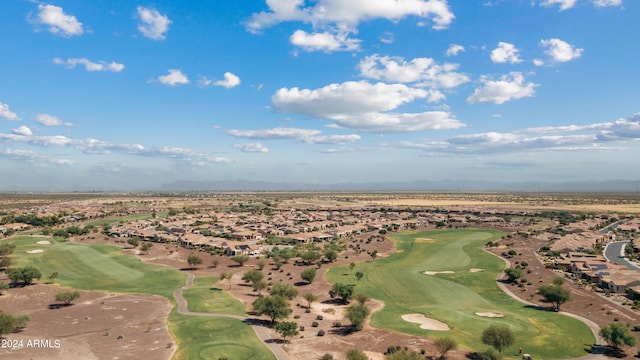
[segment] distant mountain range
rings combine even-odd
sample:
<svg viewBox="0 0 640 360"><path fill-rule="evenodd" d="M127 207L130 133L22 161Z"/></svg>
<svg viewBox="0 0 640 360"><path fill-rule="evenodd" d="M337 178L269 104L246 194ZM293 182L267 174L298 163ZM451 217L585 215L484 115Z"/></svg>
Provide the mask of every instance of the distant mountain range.
<svg viewBox="0 0 640 360"><path fill-rule="evenodd" d="M526 192L617 192L634 193L639 191L640 181L621 180L593 181L551 182L499 182L455 180L391 182L376 182L358 183L352 182L325 184L270 182L245 180L227 181L200 181L181 180L161 185L159 190L164 191L424 191L447 192L474 192L478 191L501 192L507 191Z"/></svg>

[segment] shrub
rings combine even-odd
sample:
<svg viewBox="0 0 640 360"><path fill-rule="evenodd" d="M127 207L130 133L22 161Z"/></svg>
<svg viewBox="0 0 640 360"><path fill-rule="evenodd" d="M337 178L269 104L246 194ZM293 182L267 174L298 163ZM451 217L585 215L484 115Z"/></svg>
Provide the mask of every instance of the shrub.
<svg viewBox="0 0 640 360"><path fill-rule="evenodd" d="M311 325L313 327L318 327L319 325L320 324L316 321L313 321Z"/></svg>
<svg viewBox="0 0 640 360"><path fill-rule="evenodd" d="M323 320L323 316L321 315L317 315L316 318L318 320Z"/></svg>
<svg viewBox="0 0 640 360"><path fill-rule="evenodd" d="M323 336L325 335L325 331L324 330L320 330L317 334L319 336Z"/></svg>
<svg viewBox="0 0 640 360"><path fill-rule="evenodd" d="M323 355L320 359L321 360L332 360L334 359L332 355L327 353Z"/></svg>

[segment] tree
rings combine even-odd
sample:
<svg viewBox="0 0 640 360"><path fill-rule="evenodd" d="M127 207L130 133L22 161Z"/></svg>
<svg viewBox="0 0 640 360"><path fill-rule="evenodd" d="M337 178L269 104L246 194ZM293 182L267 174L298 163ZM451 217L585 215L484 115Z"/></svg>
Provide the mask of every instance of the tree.
<svg viewBox="0 0 640 360"><path fill-rule="evenodd" d="M301 274L301 277L302 279L310 284L312 283L316 275L316 269L314 268L308 268L304 270L303 270Z"/></svg>
<svg viewBox="0 0 640 360"><path fill-rule="evenodd" d="M258 268L259 270L263 270L266 264L265 260L264 259L260 259L257 263Z"/></svg>
<svg viewBox="0 0 640 360"><path fill-rule="evenodd" d="M351 297L359 303L363 303L361 304L367 303L365 302L369 300L369 298L367 295L360 293L356 293Z"/></svg>
<svg viewBox="0 0 640 360"><path fill-rule="evenodd" d="M215 258L211 261L211 267L214 269L216 269L219 264L219 259Z"/></svg>
<svg viewBox="0 0 640 360"><path fill-rule="evenodd" d="M49 279L51 283L52 282L58 277L58 272L54 272L56 271L52 272L48 277L48 281Z"/></svg>
<svg viewBox="0 0 640 360"><path fill-rule="evenodd" d="M355 276L357 280L358 284L360 280L364 277L364 273L360 271L357 271L355 274Z"/></svg>
<svg viewBox="0 0 640 360"><path fill-rule="evenodd" d="M80 292L78 291L62 291L55 294L55 301L65 303L63 304L67 306L72 304L72 302L80 297Z"/></svg>
<svg viewBox="0 0 640 360"><path fill-rule="evenodd" d="M378 255L378 251L377 250L373 250L370 255L372 257L372 261L376 261L374 260L376 259Z"/></svg>
<svg viewBox="0 0 640 360"><path fill-rule="evenodd" d="M308 306L309 310L311 308L311 304L319 298L314 294L312 293L306 293L304 296L305 300L308 302Z"/></svg>
<svg viewBox="0 0 640 360"><path fill-rule="evenodd" d="M553 285L543 285L538 288L538 292L547 302L551 302L555 307L555 308L559 310L561 305L571 299L571 295L570 290L560 285L551 284Z"/></svg>
<svg viewBox="0 0 640 360"><path fill-rule="evenodd" d="M505 270L505 274L507 277L509 282L513 282L512 283L517 281L517 279L521 278L523 274L521 268L516 268L512 267Z"/></svg>
<svg viewBox="0 0 640 360"><path fill-rule="evenodd" d="M9 289L9 285L7 283L1 282L0 283L0 295L2 295L2 292L5 290Z"/></svg>
<svg viewBox="0 0 640 360"><path fill-rule="evenodd" d="M226 272L223 272L220 276L220 281L228 280L229 284L229 291L231 288L231 274Z"/></svg>
<svg viewBox="0 0 640 360"><path fill-rule="evenodd" d="M14 317L6 312L0 311L0 336L10 333L14 332L16 327L16 321Z"/></svg>
<svg viewBox="0 0 640 360"><path fill-rule="evenodd" d="M369 360L369 358L362 350L355 348L351 348L353 349L349 349L346 353L346 356L347 360Z"/></svg>
<svg viewBox="0 0 640 360"><path fill-rule="evenodd" d="M13 284L17 284L21 282L25 285L30 285L34 279L40 279L42 275L40 271L36 268L32 266L28 266L23 268L10 268L5 271L7 275Z"/></svg>
<svg viewBox="0 0 640 360"><path fill-rule="evenodd" d="M624 345L628 346L632 346L636 345L637 341L636 337L632 334L629 328L628 324L617 322L613 322L601 328L600 334L611 347L612 345L615 349L619 349L619 347Z"/></svg>
<svg viewBox="0 0 640 360"><path fill-rule="evenodd" d="M292 337L298 335L298 324L295 322L290 322L284 321L275 325L275 328L276 332L280 333L283 339L283 342L287 343L286 338L288 337Z"/></svg>
<svg viewBox="0 0 640 360"><path fill-rule="evenodd" d="M330 297L333 298L339 297L345 305L348 303L350 298L353 296L354 286L351 284L335 283L329 293Z"/></svg>
<svg viewBox="0 0 640 360"><path fill-rule="evenodd" d="M410 351L406 349L402 349L389 354L385 355L385 360L422 360L423 358L421 355L413 351Z"/></svg>
<svg viewBox="0 0 640 360"><path fill-rule="evenodd" d="M238 264L238 266L242 266L249 260L249 256L245 254L241 255L232 256L230 259Z"/></svg>
<svg viewBox="0 0 640 360"><path fill-rule="evenodd" d="M441 337L443 338L439 338L435 339L434 343L436 348L440 355L441 360L445 357L446 353L457 348L457 343L454 339L447 337Z"/></svg>
<svg viewBox="0 0 640 360"><path fill-rule="evenodd" d="M289 307L285 299L281 296L275 296L271 295L269 296L261 297L257 299L253 302L253 307L258 315L267 315L271 319L271 323L274 324L276 319L282 319L286 318L290 315L292 311Z"/></svg>
<svg viewBox="0 0 640 360"><path fill-rule="evenodd" d="M495 325L491 325L483 331L481 339L483 343L494 347L497 351L501 353L503 349L510 346L514 343L515 339L512 331L509 327L505 326Z"/></svg>
<svg viewBox="0 0 640 360"><path fill-rule="evenodd" d="M153 243L149 242L144 242L141 247L141 250L146 254L148 254L148 252L153 245Z"/></svg>
<svg viewBox="0 0 640 360"><path fill-rule="evenodd" d="M352 273L354 268L356 267L356 264L353 262L352 261L349 265L350 271L350 273Z"/></svg>
<svg viewBox="0 0 640 360"><path fill-rule="evenodd" d="M253 269L251 269L244 273L242 279L245 283L249 283L253 284L262 280L263 280L264 276L263 272L259 270Z"/></svg>
<svg viewBox="0 0 640 360"><path fill-rule="evenodd" d="M134 237L127 239L127 243L133 247L134 248L136 248L139 244L139 239L140 238Z"/></svg>
<svg viewBox="0 0 640 360"><path fill-rule="evenodd" d="M194 266L201 264L202 262L202 258L197 255L192 253L192 254L189 255L187 259L187 262L192 269L196 267Z"/></svg>
<svg viewBox="0 0 640 360"><path fill-rule="evenodd" d="M275 296L279 296L289 300L293 299L298 294L298 290L292 285L281 280L273 284L273 285L270 291L270 295Z"/></svg>
<svg viewBox="0 0 640 360"><path fill-rule="evenodd" d="M324 250L324 254L323 254L326 260L330 262L334 262L337 259L338 253L337 251L331 248L329 248Z"/></svg>
<svg viewBox="0 0 640 360"><path fill-rule="evenodd" d="M306 264L310 264L320 259L321 255L318 251L312 250L308 250L301 254L301 258Z"/></svg>
<svg viewBox="0 0 640 360"><path fill-rule="evenodd" d="M347 311L346 316L351 322L354 329L359 331L363 329L364 322L369 315L370 311L368 307L362 303L357 302L348 307Z"/></svg>
<svg viewBox="0 0 640 360"><path fill-rule="evenodd" d="M260 295L262 290L266 289L268 286L268 285L264 280L263 282L262 280L257 282L252 285L253 291L257 292L258 294L259 295Z"/></svg>

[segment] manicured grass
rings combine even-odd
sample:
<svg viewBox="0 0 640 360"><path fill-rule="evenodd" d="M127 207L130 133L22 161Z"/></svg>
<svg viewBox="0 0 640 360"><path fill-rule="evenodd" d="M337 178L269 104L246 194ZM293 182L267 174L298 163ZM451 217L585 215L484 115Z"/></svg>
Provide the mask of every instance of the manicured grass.
<svg viewBox="0 0 640 360"><path fill-rule="evenodd" d="M538 358L565 358L585 355L585 346L595 341L589 328L577 320L560 314L528 307L513 299L499 289L494 280L504 267L503 261L485 252L481 248L486 242L498 239L505 233L483 229L458 229L421 232L410 232L392 235L398 252L390 257L358 264L353 272L360 271L366 275L356 286L356 291L385 302L385 307L372 316L372 325L416 335L424 335L432 337L451 336L463 347L482 352L487 346L481 343L480 336L483 330L492 324L506 325L512 329L516 337L515 345L505 351L506 355L517 354L519 347ZM421 330L417 324L405 322L400 316L412 313L420 313L448 324L451 330L446 332ZM330 282L357 283L346 265L328 271L327 275ZM506 315L501 318L477 317L476 312L498 312ZM453 271L453 274L424 275L424 271ZM469 272L472 268L483 269L483 272ZM420 239L432 239L433 241L414 241Z"/></svg>
<svg viewBox="0 0 640 360"><path fill-rule="evenodd" d="M226 318L185 316L173 311L169 317L170 330L178 340L179 347L173 358L175 360L214 359L222 358L256 360L276 360L271 351L257 338L249 325L239 320Z"/></svg>
<svg viewBox="0 0 640 360"><path fill-rule="evenodd" d="M246 315L246 308L243 303L232 296L226 291L213 285L219 281L219 278L210 276L200 276L195 278L193 286L183 292L183 296L188 302L189 310L193 312L210 313L222 313L238 315L242 316Z"/></svg>
<svg viewBox="0 0 640 360"><path fill-rule="evenodd" d="M133 221L144 220L152 219L153 216L152 213L143 213L145 214L140 214L124 216L119 217L109 218L100 219L85 223L85 226L95 226L97 227L107 225L112 225L116 224L129 222ZM165 217L167 212L158 212L156 215L157 218L161 218Z"/></svg>
<svg viewBox="0 0 640 360"><path fill-rule="evenodd" d="M110 291L124 293L143 293L160 295L173 301L173 291L184 285L187 275L163 266L143 263L136 257L124 254L119 247L107 245L93 245L77 244L57 239L47 239L53 244L49 245L40 245L35 243L46 239L38 237L20 236L10 240L17 245L13 258L17 266L33 265L40 270L43 276L43 282L52 272L59 272L55 282L67 286L80 289ZM27 250L44 249L45 253L33 254L28 254Z"/></svg>

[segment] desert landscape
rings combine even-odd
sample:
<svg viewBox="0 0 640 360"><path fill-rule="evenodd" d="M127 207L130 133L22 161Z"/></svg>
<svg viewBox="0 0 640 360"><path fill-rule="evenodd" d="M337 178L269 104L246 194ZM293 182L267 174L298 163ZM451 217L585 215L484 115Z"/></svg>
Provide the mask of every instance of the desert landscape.
<svg viewBox="0 0 640 360"><path fill-rule="evenodd" d="M503 351L504 356L517 356L522 349L536 358L579 358L634 357L637 350L633 346L609 347L599 330L612 323L628 324L630 329L640 323L637 307L640 273L608 261L603 255L607 244L625 241L631 245L625 256L632 258L639 221L636 195L561 194L529 195L486 194L242 193L183 193L179 194L12 194L0 198L2 244L12 244L0 260L8 259L0 279L7 286L0 297L0 311L15 318L27 316L26 323L4 328L0 355L18 359L136 359L150 355L155 359L344 359L349 350L358 349L371 359L383 359L401 351L423 358L463 359L482 355L491 346L481 341L482 330L491 324L511 324L515 338ZM571 295L554 306L538 289L564 278L561 287ZM12 268L24 269L31 266L40 272L29 283L14 279ZM277 312L261 303L281 297ZM67 302L58 295L78 291L77 297ZM442 338L452 339L455 345L444 351ZM352 316L358 306L367 310L364 316ZM290 323L293 328L288 332L277 325Z"/></svg>

